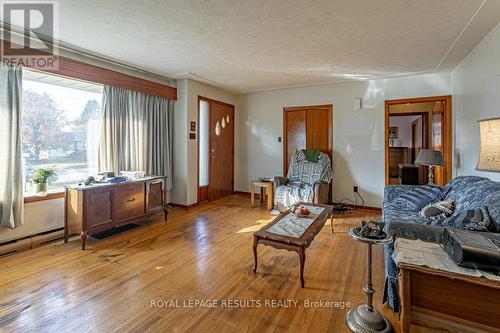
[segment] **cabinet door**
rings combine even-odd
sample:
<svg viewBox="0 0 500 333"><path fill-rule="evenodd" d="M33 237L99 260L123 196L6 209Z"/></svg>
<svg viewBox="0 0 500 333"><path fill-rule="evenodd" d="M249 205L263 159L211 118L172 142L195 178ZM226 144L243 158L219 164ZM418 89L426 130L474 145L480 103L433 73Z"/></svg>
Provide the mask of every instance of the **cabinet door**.
<svg viewBox="0 0 500 333"><path fill-rule="evenodd" d="M87 207L86 216L87 226L90 227L104 224L112 222L113 201L113 188L104 189L92 190L87 192L86 203Z"/></svg>
<svg viewBox="0 0 500 333"><path fill-rule="evenodd" d="M146 182L146 212L149 214L161 212L163 211L165 203L164 186L164 180L160 179L157 180Z"/></svg>

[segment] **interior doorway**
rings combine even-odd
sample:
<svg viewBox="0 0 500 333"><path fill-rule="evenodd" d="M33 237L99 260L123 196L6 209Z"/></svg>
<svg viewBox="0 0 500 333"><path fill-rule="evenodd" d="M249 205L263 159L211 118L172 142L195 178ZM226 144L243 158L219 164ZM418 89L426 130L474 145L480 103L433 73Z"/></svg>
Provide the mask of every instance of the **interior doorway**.
<svg viewBox="0 0 500 333"><path fill-rule="evenodd" d="M394 184L420 185L428 183L428 167L414 164L420 149L433 149L442 153L445 166L434 168L435 183L442 186L451 179L452 171L452 158L451 151L452 143L451 96L438 96L434 97L388 100L385 104L385 184Z"/></svg>
<svg viewBox="0 0 500 333"><path fill-rule="evenodd" d="M198 103L198 203L215 200L234 193L234 106L226 103L199 96Z"/></svg>

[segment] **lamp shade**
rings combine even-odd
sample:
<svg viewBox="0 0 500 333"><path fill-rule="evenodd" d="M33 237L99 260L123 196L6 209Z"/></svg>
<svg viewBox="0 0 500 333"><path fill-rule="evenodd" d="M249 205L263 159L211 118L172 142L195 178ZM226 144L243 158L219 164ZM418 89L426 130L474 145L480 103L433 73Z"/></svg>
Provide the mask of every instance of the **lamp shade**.
<svg viewBox="0 0 500 333"><path fill-rule="evenodd" d="M480 150L479 159L476 170L485 171L500 172L500 118L495 119L490 119L479 121L480 133Z"/></svg>
<svg viewBox="0 0 500 333"><path fill-rule="evenodd" d="M414 163L416 164L425 165L440 166L444 166L444 162L442 154L440 151L438 151L430 149L422 149L417 156Z"/></svg>

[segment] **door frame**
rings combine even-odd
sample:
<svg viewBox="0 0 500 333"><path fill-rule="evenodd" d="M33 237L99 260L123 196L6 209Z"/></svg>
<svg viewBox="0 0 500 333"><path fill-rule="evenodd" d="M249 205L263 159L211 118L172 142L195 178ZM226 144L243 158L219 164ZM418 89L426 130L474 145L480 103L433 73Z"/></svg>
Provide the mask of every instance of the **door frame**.
<svg viewBox="0 0 500 333"><path fill-rule="evenodd" d="M445 144L443 144L443 157L445 161L445 167L444 182L447 183L452 177L452 170L453 162L452 158L453 154L452 149L453 145L452 140L452 130L453 126L452 119L452 95L445 95L441 96L435 96L403 99L385 100L385 141L384 145L385 155L385 185L389 185L389 119L391 115L401 115L401 112L390 113L390 105L438 102L442 102L444 105L443 129L442 131ZM411 115L412 111L407 113L403 115ZM420 113L422 112L414 112L414 114ZM431 143L429 140L429 146Z"/></svg>
<svg viewBox="0 0 500 333"><path fill-rule="evenodd" d="M290 107L283 107L283 129L282 133L283 151L283 176L286 177L288 166L288 162L286 158L287 154L287 118L286 116L288 111L296 111L319 110L328 109L329 113L328 121L329 125L328 152L327 152L330 158L333 165L333 107L332 103L327 105L298 106ZM306 122L307 120L307 112L306 114Z"/></svg>
<svg viewBox="0 0 500 333"><path fill-rule="evenodd" d="M236 124L235 121L236 117L234 105L199 95L198 94L197 101L197 128L196 126L197 143L196 173L197 197L197 204L201 203L200 198L199 170L200 156L199 157L200 149L200 138L199 134L200 128L200 101L205 101L209 103L209 115L208 124L210 124L212 119L212 108L211 103L216 103L228 106L233 109L233 159L231 175L232 177L232 191L234 194L234 179L235 179L234 175L235 155L234 151L235 145L235 128ZM208 191L210 191L210 173L212 168L211 164L212 164L211 158L209 158L208 165L208 174L209 176ZM211 139L210 132L208 137L209 143L208 150L211 151ZM209 202L209 192L207 195L207 200L202 202Z"/></svg>

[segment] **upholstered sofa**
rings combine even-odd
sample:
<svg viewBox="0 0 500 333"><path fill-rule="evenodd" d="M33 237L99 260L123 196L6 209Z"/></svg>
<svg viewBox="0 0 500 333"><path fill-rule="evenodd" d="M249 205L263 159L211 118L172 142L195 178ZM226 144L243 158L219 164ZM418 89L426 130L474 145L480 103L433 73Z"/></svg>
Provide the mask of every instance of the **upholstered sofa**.
<svg viewBox="0 0 500 333"><path fill-rule="evenodd" d="M330 183L332 178L332 174L331 161L328 155L322 152L317 154L317 161L308 160L304 150L297 150L292 157L290 165L288 169L287 177L274 177L274 209L282 212L286 210L291 206L298 202L324 203L328 203Z"/></svg>
<svg viewBox="0 0 500 333"><path fill-rule="evenodd" d="M419 215L420 210L413 210L402 204L397 202L396 198L402 194L410 191L416 187L415 185L398 185L396 186L386 186L384 195L383 212L383 220L386 224L386 231L394 237L402 237L432 241L441 241L444 227L458 227L452 223L448 224L443 223L444 220L431 220L423 218ZM500 232L500 183L492 181L486 178L473 176L462 176L454 179L441 188L441 195L438 200L452 200L455 204L454 216L470 210L486 208L491 222L487 230L493 232ZM399 311L399 302L397 284L398 269L391 257L393 250L392 244L384 246L385 274L384 301L395 311Z"/></svg>

